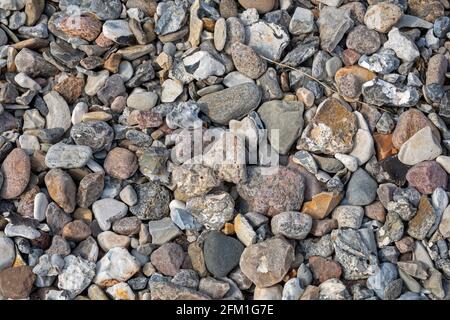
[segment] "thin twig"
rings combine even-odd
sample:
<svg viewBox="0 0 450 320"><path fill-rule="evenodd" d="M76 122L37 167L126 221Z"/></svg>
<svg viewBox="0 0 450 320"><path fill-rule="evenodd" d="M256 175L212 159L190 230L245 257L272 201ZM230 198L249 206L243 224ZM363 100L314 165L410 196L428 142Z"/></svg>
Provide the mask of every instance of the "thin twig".
<svg viewBox="0 0 450 320"><path fill-rule="evenodd" d="M297 68L272 60L261 55L260 56L261 58L267 61L277 65L281 67L290 69L301 73L307 77L315 81L327 89L343 98L344 98L344 96L336 90L331 87L325 83L303 71ZM388 112L388 111L380 107L373 105L369 104L359 100L352 101L369 107L374 107L383 111Z"/></svg>

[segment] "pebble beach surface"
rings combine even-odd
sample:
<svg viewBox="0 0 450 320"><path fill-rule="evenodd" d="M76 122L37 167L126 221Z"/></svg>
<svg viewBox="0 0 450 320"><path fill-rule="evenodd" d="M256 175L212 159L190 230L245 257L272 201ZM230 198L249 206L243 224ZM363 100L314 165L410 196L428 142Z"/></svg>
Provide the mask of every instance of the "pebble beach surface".
<svg viewBox="0 0 450 320"><path fill-rule="evenodd" d="M45 300L208 300L450 300L450 208L449 204L450 126L450 0L173 0L0 0L0 300L16 299Z"/></svg>

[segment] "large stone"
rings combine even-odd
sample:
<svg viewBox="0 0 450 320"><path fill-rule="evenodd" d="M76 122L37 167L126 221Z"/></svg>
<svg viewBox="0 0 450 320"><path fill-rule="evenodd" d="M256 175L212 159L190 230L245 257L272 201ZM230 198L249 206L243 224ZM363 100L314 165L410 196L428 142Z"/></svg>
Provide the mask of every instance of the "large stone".
<svg viewBox="0 0 450 320"><path fill-rule="evenodd" d="M92 152L91 148L87 146L69 145L63 143L59 143L50 147L46 155L45 159L45 163L49 169L58 168L71 169L84 167L91 158L92 156Z"/></svg>
<svg viewBox="0 0 450 320"><path fill-rule="evenodd" d="M258 287L266 288L278 283L284 278L294 260L294 251L292 246L285 240L278 238L272 238L265 241L247 247L243 252L241 256L239 265L243 273Z"/></svg>
<svg viewBox="0 0 450 320"><path fill-rule="evenodd" d="M58 71L55 66L46 61L41 55L27 48L24 48L17 54L14 61L18 72L22 72L33 78L40 77L48 78L55 75Z"/></svg>
<svg viewBox="0 0 450 320"><path fill-rule="evenodd" d="M8 268L0 272L0 295L6 298L13 299L24 299L28 298L31 292L36 277L33 273L31 267L24 265L16 267Z"/></svg>
<svg viewBox="0 0 450 320"><path fill-rule="evenodd" d="M258 112L268 132L268 137L272 147L280 154L286 154L299 136L303 128L303 113L304 107L302 103L298 102L289 102L277 100L273 100L263 104L258 110Z"/></svg>
<svg viewBox="0 0 450 320"><path fill-rule="evenodd" d="M216 231L211 231L206 237L203 246L205 261L207 269L216 277L224 277L239 264L239 260L244 249L244 247L241 242L234 238L227 236L220 232Z"/></svg>
<svg viewBox="0 0 450 320"><path fill-rule="evenodd" d="M233 119L238 120L242 118L250 112L257 108L261 99L261 90L253 83L246 83L239 85L216 92L208 94L202 97L198 101L202 112L203 112L216 123L224 125L228 125L228 122Z"/></svg>
<svg viewBox="0 0 450 320"><path fill-rule="evenodd" d="M117 247L109 250L101 259L97 264L96 269L96 275L93 282L104 287L108 287L118 283L126 281L139 271L140 265L134 256L133 256L124 248Z"/></svg>
<svg viewBox="0 0 450 320"><path fill-rule="evenodd" d="M357 123L355 115L346 109L344 105L339 100L331 98L326 100L320 105L316 114L313 119L303 131L298 143L297 148L319 153L323 153L333 155L337 153L346 153L351 151L353 147L353 137L357 131Z"/></svg>
<svg viewBox="0 0 450 320"><path fill-rule="evenodd" d="M14 242L9 238L2 236L0 236L0 272L3 270L12 266L15 259L16 253Z"/></svg>
<svg viewBox="0 0 450 320"><path fill-rule="evenodd" d="M109 198L105 198L94 202L92 206L92 210L96 219L101 230L106 231L110 229L113 222L122 218L127 214L128 208L125 204L117 200Z"/></svg>
<svg viewBox="0 0 450 320"><path fill-rule="evenodd" d="M151 254L151 262L156 268L160 272L165 275L174 276L178 273L185 257L185 254L181 246L175 243L165 243Z"/></svg>
<svg viewBox="0 0 450 320"><path fill-rule="evenodd" d="M401 147L398 155L398 159L403 163L407 165L414 165L423 161L432 160L436 158L442 153L442 149L440 145L440 142L437 138L433 133L430 126L425 126L406 141Z"/></svg>
<svg viewBox="0 0 450 320"><path fill-rule="evenodd" d="M436 219L436 214L434 209L427 197L428 196L422 196L420 200L416 215L410 220L408 224L407 233L412 237L418 240L424 240L428 232L433 225Z"/></svg>
<svg viewBox="0 0 450 320"><path fill-rule="evenodd" d="M270 216L273 216L281 212L299 210L303 202L305 186L303 177L299 174L285 167L278 167L273 170L269 169L267 172L265 167L248 167L248 178L246 183L238 184L237 189L240 196L249 203L249 211L256 212Z"/></svg>
<svg viewBox="0 0 450 320"><path fill-rule="evenodd" d="M71 213L74 211L76 203L76 186L73 180L69 174L64 171L60 169L51 169L45 176L45 183L47 187L50 197L67 213Z"/></svg>
<svg viewBox="0 0 450 320"><path fill-rule="evenodd" d="M51 91L43 97L48 109L48 113L46 117L46 129L59 128L63 128L65 132L70 128L71 124L71 113L66 101L64 99L59 93L55 91Z"/></svg>
<svg viewBox="0 0 450 320"><path fill-rule="evenodd" d="M332 52L348 30L353 27L354 23L350 16L349 11L337 8L325 6L322 9L320 13L320 17L317 22L319 29L321 44L322 49L329 52Z"/></svg>
<svg viewBox="0 0 450 320"><path fill-rule="evenodd" d="M234 217L234 200L228 193L224 192L216 193L195 197L188 200L186 204L186 208L194 217L199 223L204 225L207 229L214 230L218 230L222 229L226 222L231 221Z"/></svg>
<svg viewBox="0 0 450 320"><path fill-rule="evenodd" d="M1 166L1 174L3 178L3 183L4 184L0 185L1 190L0 194L0 198L6 199L10 199L18 197L24 191L27 186L30 179L31 166L29 157L23 149L16 148L12 151L9 154L4 160Z"/></svg>
<svg viewBox="0 0 450 320"><path fill-rule="evenodd" d="M433 161L425 161L415 165L409 170L406 176L406 178L410 186L414 187L420 192L424 194L432 194L435 189L440 187L447 190L448 175L437 162Z"/></svg>
<svg viewBox="0 0 450 320"><path fill-rule="evenodd" d="M364 18L364 22L369 29L375 30L381 33L385 33L389 32L394 25L403 17L403 13L399 6L395 5L395 3L383 2L379 3L375 2L376 3L368 8L365 14Z"/></svg>

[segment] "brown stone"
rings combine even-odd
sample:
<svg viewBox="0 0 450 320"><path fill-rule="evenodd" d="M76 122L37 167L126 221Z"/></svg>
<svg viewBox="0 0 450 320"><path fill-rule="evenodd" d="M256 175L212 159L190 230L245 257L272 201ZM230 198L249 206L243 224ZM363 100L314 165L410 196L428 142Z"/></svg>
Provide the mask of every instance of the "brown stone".
<svg viewBox="0 0 450 320"><path fill-rule="evenodd" d="M138 124L141 129L152 128L160 127L163 123L163 119L161 115L159 113L151 111L137 111L136 114L136 120Z"/></svg>
<svg viewBox="0 0 450 320"><path fill-rule="evenodd" d="M93 219L93 214L91 210L86 208L78 208L74 211L73 215L74 219L84 221L89 224Z"/></svg>
<svg viewBox="0 0 450 320"><path fill-rule="evenodd" d="M317 237L321 237L326 234L330 233L333 230L338 228L338 223L336 219L330 219L316 220L314 219L310 233L314 236Z"/></svg>
<svg viewBox="0 0 450 320"><path fill-rule="evenodd" d="M104 64L104 68L114 74L115 73L117 73L119 69L119 66L122 60L122 54L118 53L113 53L105 60Z"/></svg>
<svg viewBox="0 0 450 320"><path fill-rule="evenodd" d="M361 54L356 51L352 49L345 49L343 52L342 59L345 65L348 66L354 66L358 61L361 56Z"/></svg>
<svg viewBox="0 0 450 320"><path fill-rule="evenodd" d="M435 0L408 0L408 7L410 11L410 14L421 18L433 23L437 18L442 16L445 14L444 10L445 10L444 6L441 1Z"/></svg>
<svg viewBox="0 0 450 320"><path fill-rule="evenodd" d="M113 41L104 36L103 31L97 38L94 43L103 48L107 48L112 46L114 43Z"/></svg>
<svg viewBox="0 0 450 320"><path fill-rule="evenodd" d="M366 216L373 220L376 220L382 223L384 223L386 215L386 213L385 209L383 205L380 201L377 201L373 203L364 207L365 213Z"/></svg>
<svg viewBox="0 0 450 320"><path fill-rule="evenodd" d="M427 196L421 196L416 215L409 221L408 226L407 233L414 238L418 240L424 240L428 232L433 225L436 219L436 213Z"/></svg>
<svg viewBox="0 0 450 320"><path fill-rule="evenodd" d="M40 188L37 186L35 186L23 193L20 198L20 201L17 207L17 212L24 217L33 218L34 206L34 199L36 195L40 192Z"/></svg>
<svg viewBox="0 0 450 320"><path fill-rule="evenodd" d="M118 147L111 150L108 154L104 162L104 166L106 173L115 178L123 180L127 179L133 175L136 171L138 167L138 163L136 155L132 152L128 150L123 148Z"/></svg>
<svg viewBox="0 0 450 320"><path fill-rule="evenodd" d="M29 158L25 151L19 148L16 148L10 152L8 156L4 160L0 170L3 176L3 184L1 187L0 198L7 199L12 199L18 197L24 191L27 186L30 179L30 173L31 167Z"/></svg>
<svg viewBox="0 0 450 320"><path fill-rule="evenodd" d="M373 136L375 144L376 152L378 161L383 161L381 160L385 159L390 156L394 155L398 153L398 149L394 147L392 140L393 134L388 134L374 133Z"/></svg>
<svg viewBox="0 0 450 320"><path fill-rule="evenodd" d="M415 248L415 241L412 237L408 236L406 236L400 240L395 242L395 245L399 251L399 252L403 254L408 252L412 252Z"/></svg>
<svg viewBox="0 0 450 320"><path fill-rule="evenodd" d="M61 30L70 36L74 37L78 37L85 40L90 42L96 39L102 30L102 25L101 21L97 20L93 15L85 15L83 16L74 16L76 17L69 16L64 18L61 22L60 26Z"/></svg>
<svg viewBox="0 0 450 320"><path fill-rule="evenodd" d="M19 266L5 269L0 272L0 295L6 298L13 299L26 299L30 294L34 282L36 277L33 273L31 267L27 266Z"/></svg>
<svg viewBox="0 0 450 320"><path fill-rule="evenodd" d="M230 17L237 17L238 15L238 10L237 5L235 0L220 0L219 10L220 12L221 17L225 18L226 19Z"/></svg>
<svg viewBox="0 0 450 320"><path fill-rule="evenodd" d="M99 199L103 191L104 185L104 178L103 174L99 173L93 173L87 175L80 181L77 194L77 205L83 208L87 208L91 206L97 199Z"/></svg>
<svg viewBox="0 0 450 320"><path fill-rule="evenodd" d="M264 168L260 167L249 167L247 170L248 179L245 183L237 185L237 190L240 196L249 203L249 211L255 212L271 216L275 215L281 212L290 211L298 211L303 202L304 186L304 177L286 167L280 167L271 174L268 172L263 172Z"/></svg>
<svg viewBox="0 0 450 320"><path fill-rule="evenodd" d="M339 203L343 197L342 193L326 192L322 192L313 197L311 201L304 203L301 212L308 214L315 219L324 219Z"/></svg>
<svg viewBox="0 0 450 320"><path fill-rule="evenodd" d="M319 298L320 293L320 289L316 286L308 285L300 298L300 300L318 300Z"/></svg>
<svg viewBox="0 0 450 320"><path fill-rule="evenodd" d="M70 213L74 211L76 203L76 187L74 182L69 174L64 171L60 169L51 169L46 175L44 180L48 190L50 196L66 213Z"/></svg>
<svg viewBox="0 0 450 320"><path fill-rule="evenodd" d="M134 235L139 233L141 226L141 221L136 217L126 217L114 222L112 227L113 231L121 235L125 235L129 236Z"/></svg>
<svg viewBox="0 0 450 320"><path fill-rule="evenodd" d="M188 247L188 253L193 269L202 277L206 276L208 272L207 271L205 262L202 248L200 246L197 242L192 242Z"/></svg>
<svg viewBox="0 0 450 320"><path fill-rule="evenodd" d="M420 130L426 126L430 126L435 137L440 141L440 135L439 131L424 114L420 111L416 109L409 109L401 114L395 129L393 133L392 142L394 146L398 149L411 137Z"/></svg>
<svg viewBox="0 0 450 320"><path fill-rule="evenodd" d="M84 88L85 84L83 79L74 76L70 76L60 82L52 88L59 93L69 103L74 103L82 95Z"/></svg>
<svg viewBox="0 0 450 320"><path fill-rule="evenodd" d="M356 116L351 112L338 100L334 98L329 98L322 103L313 119L304 130L297 146L297 149L310 151L315 153L319 152L324 154L333 155L337 153L347 153L351 151L353 147L353 137L357 131L357 127Z"/></svg>
<svg viewBox="0 0 450 320"><path fill-rule="evenodd" d="M91 229L86 223L81 220L75 220L65 225L62 231L62 237L67 240L70 241L80 242L88 238L91 234Z"/></svg>
<svg viewBox="0 0 450 320"><path fill-rule="evenodd" d="M318 256L313 256L309 258L309 266L313 274L314 278L318 280L321 283L326 281L326 280L334 278L339 279L342 273L341 265L335 261Z"/></svg>
<svg viewBox="0 0 450 320"><path fill-rule="evenodd" d="M165 275L174 276L179 271L185 257L185 254L181 246L175 243L165 243L151 254L151 262L155 267L158 271Z"/></svg>
<svg viewBox="0 0 450 320"><path fill-rule="evenodd" d="M257 287L266 288L278 283L283 279L288 272L294 259L294 251L293 246L283 239L275 237L249 246L242 253L240 260L240 269Z"/></svg>

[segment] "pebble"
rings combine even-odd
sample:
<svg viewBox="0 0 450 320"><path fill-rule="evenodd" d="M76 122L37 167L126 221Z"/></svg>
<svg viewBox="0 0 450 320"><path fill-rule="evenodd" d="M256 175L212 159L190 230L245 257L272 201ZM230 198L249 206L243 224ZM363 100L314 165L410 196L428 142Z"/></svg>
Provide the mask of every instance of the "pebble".
<svg viewBox="0 0 450 320"><path fill-rule="evenodd" d="M406 178L411 186L415 187L418 191L424 194L432 194L435 189L439 187L446 189L447 183L447 175L440 165L433 161L424 161L414 166L410 169L408 171Z"/></svg>
<svg viewBox="0 0 450 320"><path fill-rule="evenodd" d="M231 221L234 217L234 200L228 193L224 192L214 194L210 194L202 196L194 197L188 200L186 204L186 208L200 224L204 225L207 229L214 230L218 230L222 229L226 222Z"/></svg>
<svg viewBox="0 0 450 320"><path fill-rule="evenodd" d="M48 192L52 200L56 202L66 213L71 213L75 210L76 202L76 186L73 180L70 175L61 169L51 169L45 176L45 185L47 186Z"/></svg>
<svg viewBox="0 0 450 320"><path fill-rule="evenodd" d="M420 55L419 51L417 47L413 41L405 35L400 32L399 29L394 27L388 34L388 41L384 43L384 48L393 50L398 58L405 62L411 62L418 58Z"/></svg>
<svg viewBox="0 0 450 320"><path fill-rule="evenodd" d="M30 179L31 168L29 156L25 152L25 151L19 148L17 148L12 150L4 160L0 169L2 176L2 182L0 196L4 199L10 199L18 197L25 189Z"/></svg>
<svg viewBox="0 0 450 320"><path fill-rule="evenodd" d="M272 174L261 174L265 171L263 167L250 167L247 171L248 178L246 183L237 185L237 190L240 196L249 203L249 211L255 212L272 216L284 211L297 210L302 206L305 187L304 180L302 176L287 168L281 167Z"/></svg>
<svg viewBox="0 0 450 320"><path fill-rule="evenodd" d="M285 276L294 260L294 251L292 246L285 240L277 238L274 238L246 247L241 256L239 264L242 271L257 287L266 288L278 283Z"/></svg>
<svg viewBox="0 0 450 320"><path fill-rule="evenodd" d="M435 136L432 131L430 126L425 126L408 139L405 143L403 143L399 151L398 157L401 162L407 165L414 165L424 161L436 159L442 152L442 150L439 141Z"/></svg>
<svg viewBox="0 0 450 320"><path fill-rule="evenodd" d="M244 75L252 79L257 79L266 71L267 67L266 61L259 57L259 55L250 47L243 44L239 42L235 42L231 47L231 56L234 64L237 70Z"/></svg>
<svg viewBox="0 0 450 320"><path fill-rule="evenodd" d="M167 243L162 245L151 254L151 262L155 267L158 271L164 275L175 276L179 271L184 259L185 255L183 250L180 245L173 243Z"/></svg>
<svg viewBox="0 0 450 320"><path fill-rule="evenodd" d="M347 186L346 195L348 202L353 205L367 205L372 203L375 199L376 195L376 191L378 186L376 182L366 171L362 169L358 169L352 176Z"/></svg>
<svg viewBox="0 0 450 320"><path fill-rule="evenodd" d="M295 102L290 102L275 100L266 102L258 109L258 113L267 130L272 133L276 130L277 135L269 134L269 139L273 148L280 154L286 154L291 148L294 143L299 137L303 128L303 122L302 118L304 107L301 103Z"/></svg>
<svg viewBox="0 0 450 320"><path fill-rule="evenodd" d="M138 0L61 0L49 6L42 0L0 0L0 65L2 69L0 91L0 213L0 299L81 300L141 300L210 299L239 300L445 300L450 269L446 239L450 238L447 187L449 133L446 123L450 115L446 79L449 24L447 1L400 0L374 1L317 0L313 1L272 0L172 1Z"/></svg>
<svg viewBox="0 0 450 320"><path fill-rule="evenodd" d="M29 266L24 265L22 266L13 267L5 269L0 272L0 293L3 297L11 299L24 299L28 298L31 292L36 277Z"/></svg>
<svg viewBox="0 0 450 320"><path fill-rule="evenodd" d="M273 217L271 221L271 228L274 235L282 235L287 238L292 239L301 240L307 237L312 227L312 220L311 216L300 212L283 212Z"/></svg>
<svg viewBox="0 0 450 320"><path fill-rule="evenodd" d="M122 218L127 214L128 208L125 204L115 199L107 198L95 201L92 206L92 210L96 219L101 230L106 231L110 229L113 222Z"/></svg>
<svg viewBox="0 0 450 320"><path fill-rule="evenodd" d="M14 242L10 239L6 237L2 236L0 238L0 272L5 269L10 268L13 264L15 259L16 253Z"/></svg>
<svg viewBox="0 0 450 320"><path fill-rule="evenodd" d="M207 270L212 273L216 277L224 277L235 267L239 264L239 259L244 249L243 244L234 238L226 236L217 231L211 231L205 238L203 250Z"/></svg>
<svg viewBox="0 0 450 320"><path fill-rule="evenodd" d="M381 2L370 6L367 10L364 17L364 22L369 29L375 30L381 33L385 33L389 32L392 28L404 15L400 7L393 3L385 2Z"/></svg>
<svg viewBox="0 0 450 320"><path fill-rule="evenodd" d="M108 284L126 281L139 271L139 265L137 261L126 249L120 247L116 247L111 249L97 262L95 279L94 277L93 281L94 283L101 286L104 286Z"/></svg>
<svg viewBox="0 0 450 320"><path fill-rule="evenodd" d="M147 111L151 109L157 104L158 98L157 94L153 92L135 92L130 95L127 99L127 106L130 108L138 110Z"/></svg>
<svg viewBox="0 0 450 320"><path fill-rule="evenodd" d="M326 154L333 155L337 153L348 153L353 147L353 136L356 134L357 128L355 115L347 110L343 104L337 99L331 98L324 101L319 107L316 114L313 119L306 127L303 131L297 145L297 149L304 149L311 152L320 152Z"/></svg>
<svg viewBox="0 0 450 320"><path fill-rule="evenodd" d="M59 143L50 147L47 152L45 159L45 163L47 167L51 169L58 168L68 169L81 168L85 166L92 156L92 151L90 147L86 146L68 145L63 143Z"/></svg>
<svg viewBox="0 0 450 320"><path fill-rule="evenodd" d="M111 150L108 154L105 160L104 167L106 173L115 178L119 179L124 180L130 177L135 173L138 168L137 158L135 154L128 150L120 147L118 147Z"/></svg>
<svg viewBox="0 0 450 320"><path fill-rule="evenodd" d="M206 114L216 123L225 125L232 119L238 120L251 111L258 107L261 97L261 91L254 83L245 83L216 92L208 94L202 97L198 101L202 112Z"/></svg>
<svg viewBox="0 0 450 320"><path fill-rule="evenodd" d="M150 235L152 236L152 243L158 245L164 244L181 235L180 229L172 222L171 218L167 217L160 220L152 221L148 223Z"/></svg>

